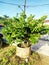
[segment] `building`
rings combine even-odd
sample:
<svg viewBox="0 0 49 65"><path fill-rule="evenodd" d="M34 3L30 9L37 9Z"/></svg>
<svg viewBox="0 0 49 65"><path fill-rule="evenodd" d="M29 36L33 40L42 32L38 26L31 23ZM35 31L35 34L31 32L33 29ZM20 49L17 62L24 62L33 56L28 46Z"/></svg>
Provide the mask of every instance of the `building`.
<svg viewBox="0 0 49 65"><path fill-rule="evenodd" d="M43 24L49 25L49 20L45 20L45 23Z"/></svg>

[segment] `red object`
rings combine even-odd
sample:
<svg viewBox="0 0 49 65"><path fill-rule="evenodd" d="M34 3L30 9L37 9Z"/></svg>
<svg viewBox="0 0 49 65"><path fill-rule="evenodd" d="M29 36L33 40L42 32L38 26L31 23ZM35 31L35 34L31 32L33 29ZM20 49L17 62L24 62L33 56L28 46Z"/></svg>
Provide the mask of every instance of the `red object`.
<svg viewBox="0 0 49 65"><path fill-rule="evenodd" d="M45 22L49 22L49 20L45 20Z"/></svg>

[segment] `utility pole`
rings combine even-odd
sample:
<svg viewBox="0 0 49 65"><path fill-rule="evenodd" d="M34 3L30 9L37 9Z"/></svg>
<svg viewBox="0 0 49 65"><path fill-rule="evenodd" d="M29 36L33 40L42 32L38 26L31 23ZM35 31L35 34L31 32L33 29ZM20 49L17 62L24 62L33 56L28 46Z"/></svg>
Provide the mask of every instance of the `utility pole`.
<svg viewBox="0 0 49 65"><path fill-rule="evenodd" d="M26 12L26 0L24 0L24 10L22 8L20 5L18 7L23 11L24 11L24 15Z"/></svg>
<svg viewBox="0 0 49 65"><path fill-rule="evenodd" d="M26 12L26 0L24 0L24 15Z"/></svg>

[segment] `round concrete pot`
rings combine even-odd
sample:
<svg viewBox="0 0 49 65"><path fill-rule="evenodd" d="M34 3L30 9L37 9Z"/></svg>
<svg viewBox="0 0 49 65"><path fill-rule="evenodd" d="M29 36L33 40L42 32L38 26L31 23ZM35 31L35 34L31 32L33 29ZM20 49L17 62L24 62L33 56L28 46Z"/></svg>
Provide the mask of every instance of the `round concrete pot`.
<svg viewBox="0 0 49 65"><path fill-rule="evenodd" d="M19 47L19 43L16 47L16 55L20 57L21 58L28 58L30 56L31 52L31 46L23 48Z"/></svg>

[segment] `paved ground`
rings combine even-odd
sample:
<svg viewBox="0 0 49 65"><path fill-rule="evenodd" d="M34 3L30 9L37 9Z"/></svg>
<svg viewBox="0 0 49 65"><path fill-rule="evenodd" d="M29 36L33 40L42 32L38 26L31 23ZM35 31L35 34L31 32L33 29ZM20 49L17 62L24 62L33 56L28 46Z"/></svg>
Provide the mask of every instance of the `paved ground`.
<svg viewBox="0 0 49 65"><path fill-rule="evenodd" d="M40 56L41 62L39 65L41 64L42 65L49 65L49 41L41 40L39 40L39 42L33 46L32 45L32 50L36 52L38 52L39 56Z"/></svg>
<svg viewBox="0 0 49 65"><path fill-rule="evenodd" d="M44 55L49 56L49 41L41 40L39 40L39 42L33 46L32 45L32 50L36 52L40 53Z"/></svg>

